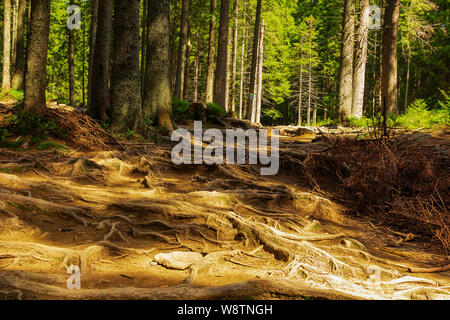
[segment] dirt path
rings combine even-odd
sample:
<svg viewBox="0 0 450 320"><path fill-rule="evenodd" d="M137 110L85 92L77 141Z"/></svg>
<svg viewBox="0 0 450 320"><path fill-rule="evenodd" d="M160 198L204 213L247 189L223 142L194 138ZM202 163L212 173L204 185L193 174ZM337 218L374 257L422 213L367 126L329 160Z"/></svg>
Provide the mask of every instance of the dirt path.
<svg viewBox="0 0 450 320"><path fill-rule="evenodd" d="M142 144L127 146L127 153L116 151L96 153L49 151L15 152L1 149L0 158L0 298L45 299L198 299L254 298L299 299L307 297L339 299L450 299L450 272L428 273L412 273L413 269L449 265L447 257L430 252L428 243L418 241L408 242L402 236L367 219L354 219L344 214L345 208L305 188L299 178L286 167L274 178L261 178L252 167L228 166L175 166L170 163L170 147ZM156 254L175 251L202 253L203 258L184 270L169 269L154 261ZM285 142L281 157L300 160L312 151L328 147L322 142L308 143L292 139ZM81 267L81 290L66 289L67 269L71 264Z"/></svg>

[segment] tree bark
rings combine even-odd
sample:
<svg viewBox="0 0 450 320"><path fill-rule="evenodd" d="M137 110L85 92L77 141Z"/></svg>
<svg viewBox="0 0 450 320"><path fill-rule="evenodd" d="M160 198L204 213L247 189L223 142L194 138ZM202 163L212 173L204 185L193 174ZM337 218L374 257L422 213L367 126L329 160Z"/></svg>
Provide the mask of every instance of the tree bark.
<svg viewBox="0 0 450 320"><path fill-rule="evenodd" d="M111 49L112 23L112 15L113 7L112 0L103 0L99 2L97 29L94 49L94 53L92 73L92 84L91 103L89 113L92 117L103 121L107 120L110 109L109 73Z"/></svg>
<svg viewBox="0 0 450 320"><path fill-rule="evenodd" d="M397 45L398 31L400 0L386 0L387 4L385 15L383 37L382 64L381 95L381 100L383 113L392 113L398 115L397 80L398 69L397 64Z"/></svg>
<svg viewBox="0 0 450 320"><path fill-rule="evenodd" d="M215 79L214 88L214 101L222 106L227 110L226 99L226 85L227 67L228 45L229 19L229 10L230 0L221 0L219 31L217 58Z"/></svg>
<svg viewBox="0 0 450 320"><path fill-rule="evenodd" d="M232 68L231 91L231 111L232 117L235 117L236 111L236 82L237 60L238 37L239 18L238 20L239 10L239 0L234 0L234 21L235 23L233 35L233 55Z"/></svg>
<svg viewBox="0 0 450 320"><path fill-rule="evenodd" d="M299 85L299 90L298 109L298 126L302 126L302 110L303 82L303 35L301 36L300 47L300 66Z"/></svg>
<svg viewBox="0 0 450 320"><path fill-rule="evenodd" d="M256 123L260 123L262 103L263 86L263 74L264 52L264 21L262 21L260 29L260 41L258 53L258 73L257 80L258 78L257 85L257 99L256 110L255 121Z"/></svg>
<svg viewBox="0 0 450 320"><path fill-rule="evenodd" d="M194 102L198 102L198 94L200 66L200 38L199 31L197 31L196 42L196 47L195 66L194 85L194 98L193 96Z"/></svg>
<svg viewBox="0 0 450 320"><path fill-rule="evenodd" d="M25 57L25 39L24 30L26 15L26 0L18 0L17 21L16 44L15 66L13 75L12 80L12 88L16 90L22 90L24 86Z"/></svg>
<svg viewBox="0 0 450 320"><path fill-rule="evenodd" d="M89 53L88 76L88 106L92 105L91 104L92 92L92 83L93 63L94 55L97 29L98 11L98 0L92 0L91 16L90 33Z"/></svg>
<svg viewBox="0 0 450 320"><path fill-rule="evenodd" d="M68 29L68 57L69 79L69 104L72 106L76 105L75 104L75 68L74 61L75 57L74 38L74 33L73 29ZM74 0L70 0L70 5L74 5Z"/></svg>
<svg viewBox="0 0 450 320"><path fill-rule="evenodd" d="M244 4L244 14L243 21L242 34L241 55L241 63L240 78L239 111L239 119L243 120L242 119L243 115L244 101L244 88L245 82L244 83L245 72L244 74L245 68L245 62L246 58L245 51L245 47L247 34L246 25L246 17L247 1L245 1Z"/></svg>
<svg viewBox="0 0 450 320"><path fill-rule="evenodd" d="M180 31L178 52L177 63L176 77L175 84L175 96L179 99L183 99L184 79L185 65L186 53L187 47L186 49L187 40L189 12L189 0L182 0L182 7L181 18Z"/></svg>
<svg viewBox="0 0 450 320"><path fill-rule="evenodd" d="M338 108L339 116L341 121L350 117L352 112L352 103L353 97L352 93L353 83L353 67L354 45L354 37L355 25L354 21L355 13L355 0L345 0L345 4L343 22L341 57L341 65Z"/></svg>
<svg viewBox="0 0 450 320"><path fill-rule="evenodd" d="M216 16L216 12L217 0L210 0L210 20L209 35L208 58L207 72L206 89L206 103L210 103L213 102L214 88L214 72L215 68L214 64L215 58L215 34Z"/></svg>
<svg viewBox="0 0 450 320"><path fill-rule="evenodd" d="M185 63L183 81L183 89L181 98L184 99L189 99L189 94L190 76L191 70L190 65L191 67L190 60L192 47L191 38L191 31L192 26L190 21L188 24L187 40L186 45Z"/></svg>
<svg viewBox="0 0 450 320"><path fill-rule="evenodd" d="M140 29L139 20L140 0L114 0L114 18L113 27L114 33L113 56L111 84L111 130L114 132L119 132L123 133L136 128L138 117L141 107L140 73L139 58L139 45Z"/></svg>
<svg viewBox="0 0 450 320"><path fill-rule="evenodd" d="M365 83L365 76L367 59L368 43L369 18L370 10L370 0L360 0L360 10L359 25L356 43L356 50L354 66L355 65L353 81L353 99L352 116L361 119L363 114Z"/></svg>
<svg viewBox="0 0 450 320"><path fill-rule="evenodd" d="M3 50L3 63L2 84L2 90L9 90L11 87L11 0L4 0L4 23L3 28L4 26Z"/></svg>
<svg viewBox="0 0 450 320"><path fill-rule="evenodd" d="M149 0L148 9L148 33L147 52L152 53L147 55L144 96L143 99L143 116L152 120L157 119L158 125L172 131L173 128L170 116L172 112L170 55L170 53L169 0Z"/></svg>
<svg viewBox="0 0 450 320"><path fill-rule="evenodd" d="M147 40L148 28L147 24L148 4L148 0L144 0L143 5L143 12L141 24L142 24L141 49L141 79L141 83L142 84L144 83L145 71L146 51ZM144 86L142 85L141 84L141 97L142 99L143 94L143 90Z"/></svg>
<svg viewBox="0 0 450 320"><path fill-rule="evenodd" d="M246 119L252 121L250 122L255 122L254 116L255 114L253 110L254 109L256 77L257 59L257 54L259 42L261 15L262 4L262 0L257 0L256 14L255 23L253 43L252 52L252 58L250 75L249 96L247 102L247 112Z"/></svg>
<svg viewBox="0 0 450 320"><path fill-rule="evenodd" d="M43 112L46 107L46 96L45 92L46 86L46 72L48 48L50 24L50 0L35 0L31 2L30 32L29 33L27 55L27 72L25 78L24 111L30 114L38 114Z"/></svg>

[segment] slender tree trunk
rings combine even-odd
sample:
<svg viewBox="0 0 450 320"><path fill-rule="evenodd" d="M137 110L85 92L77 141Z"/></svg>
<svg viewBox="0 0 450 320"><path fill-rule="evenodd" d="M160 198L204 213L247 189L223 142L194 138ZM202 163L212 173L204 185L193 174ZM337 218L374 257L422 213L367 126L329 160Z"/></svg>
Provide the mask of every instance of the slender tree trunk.
<svg viewBox="0 0 450 320"><path fill-rule="evenodd" d="M113 28L114 32L113 55L111 83L111 131L124 133L128 130L135 130L141 107L140 73L139 58L139 43L140 29L139 20L140 0L114 0L114 17Z"/></svg>
<svg viewBox="0 0 450 320"><path fill-rule="evenodd" d="M303 81L303 43L304 39L302 34L300 44L300 67L299 86L299 90L298 109L298 126L302 126L302 109Z"/></svg>
<svg viewBox="0 0 450 320"><path fill-rule="evenodd" d="M169 27L170 17L169 0L149 0L148 9L148 35L147 52L152 53L147 55L146 68L145 85L143 101L143 114L145 118L156 119L159 126L171 131L174 129L170 118L172 112L171 83L170 54L170 25Z"/></svg>
<svg viewBox="0 0 450 320"><path fill-rule="evenodd" d="M236 111L236 82L237 60L238 37L239 18L238 20L239 10L239 0L234 0L234 21L235 23L233 35L233 52L232 57L233 55L232 68L231 93L231 111L232 117L235 117Z"/></svg>
<svg viewBox="0 0 450 320"><path fill-rule="evenodd" d="M311 110L312 82L312 39L310 36L309 41L309 64L308 73L309 77L308 82L308 98L307 117L307 127L311 126ZM312 29L312 24L310 24L310 29Z"/></svg>
<svg viewBox="0 0 450 320"><path fill-rule="evenodd" d="M4 24L3 53L3 64L2 85L2 90L9 90L11 87L11 0L4 0Z"/></svg>
<svg viewBox="0 0 450 320"><path fill-rule="evenodd" d="M247 1L245 1L244 4L244 12L242 30L242 34L241 55L241 60L240 81L240 88L239 109L239 119L242 119L243 115L244 101L244 86L245 82L244 81L245 75L244 70L245 72L245 62L246 58L245 51L245 47L247 34L246 25L246 17Z"/></svg>
<svg viewBox="0 0 450 320"><path fill-rule="evenodd" d="M190 62L192 46L191 39L191 22L189 22L188 25L187 41L186 46L185 64L183 80L183 84L182 99L189 99L190 74L191 70L190 66L191 66Z"/></svg>
<svg viewBox="0 0 450 320"><path fill-rule="evenodd" d="M75 67L74 63L75 58L74 37L74 33L73 29L68 28L68 53L69 83L69 104L72 106L76 105L75 104ZM74 0L70 0L70 5L74 5Z"/></svg>
<svg viewBox="0 0 450 320"><path fill-rule="evenodd" d="M341 121L350 117L352 112L352 105L353 71L354 40L355 22L354 24L355 14L355 0L345 0L345 5L343 23L342 39L341 58L340 87L339 85L339 104L338 102L339 117Z"/></svg>
<svg viewBox="0 0 450 320"><path fill-rule="evenodd" d="M213 102L214 96L214 72L215 68L214 64L215 60L215 38L216 16L216 10L217 0L210 0L210 16L211 14L210 20L209 35L208 60L207 69L206 92L206 103L210 103Z"/></svg>
<svg viewBox="0 0 450 320"><path fill-rule="evenodd" d="M91 106L92 90L93 63L95 48L97 28L98 12L98 4L99 0L92 0L91 16L90 33L89 53L88 76L88 106Z"/></svg>
<svg viewBox="0 0 450 320"><path fill-rule="evenodd" d="M383 37L382 69L382 78L381 82L382 98L382 107L383 113L392 113L398 115L397 86L398 86L397 79L398 74L397 47L398 29L400 0L386 0L387 4L385 15Z"/></svg>
<svg viewBox="0 0 450 320"><path fill-rule="evenodd" d="M252 53L252 60L251 65L250 78L249 95L247 103L247 112L246 119L252 122L256 121L253 117L255 113L253 112L254 106L256 74L257 62L257 54L259 42L261 15L262 4L262 0L257 0L256 14L255 23L253 44Z"/></svg>
<svg viewBox="0 0 450 320"><path fill-rule="evenodd" d="M260 29L260 34L258 60L258 75L257 80L258 78L257 89L257 99L256 112L255 121L256 123L260 123L262 103L263 85L263 74L264 52L264 21L262 21Z"/></svg>
<svg viewBox="0 0 450 320"><path fill-rule="evenodd" d="M147 38L148 30L147 22L148 6L148 0L144 0L143 7L143 11L141 23L142 24L141 49L141 84L143 84L144 83L145 71L146 51ZM145 86L141 85L141 98L143 95L143 91L144 87Z"/></svg>
<svg viewBox="0 0 450 320"><path fill-rule="evenodd" d="M17 27L18 20L17 22L18 16L18 10L19 0L11 0L12 2L13 13L12 16L12 27L11 56L11 74L13 74L15 67L16 56L17 42ZM12 82L12 78L11 76L11 80Z"/></svg>
<svg viewBox="0 0 450 320"><path fill-rule="evenodd" d="M230 107L230 75L231 57L232 50L229 49L232 47L232 38L230 35L232 34L232 30L231 25L229 25L228 32L228 43L227 50L226 69L225 90L225 100L224 104L226 112L229 114L231 110Z"/></svg>
<svg viewBox="0 0 450 320"><path fill-rule="evenodd" d="M109 68L110 68L111 42L112 30L112 15L113 7L112 0L103 0L99 2L98 13L98 20L93 61L92 76L92 91L91 104L89 107L89 113L93 118L105 121L108 117L108 113L110 109Z"/></svg>
<svg viewBox="0 0 450 320"><path fill-rule="evenodd" d="M355 65L353 81L353 101L352 116L361 119L363 114L365 83L365 76L367 59L368 41L369 20L370 8L370 0L360 0L360 12L358 33L356 41L357 45L356 50L354 66Z"/></svg>
<svg viewBox="0 0 450 320"><path fill-rule="evenodd" d="M230 0L221 0L219 31L218 45L217 58L215 79L214 88L214 101L222 106L227 110L226 99L226 84L227 66L228 44L229 20L229 6Z"/></svg>
<svg viewBox="0 0 450 320"><path fill-rule="evenodd" d="M46 105L46 96L45 92L46 86L46 72L48 48L50 24L50 0L35 0L31 2L30 30L28 39L27 60L27 71L25 79L24 108L24 112L31 114L38 114L44 112Z"/></svg>
<svg viewBox="0 0 450 320"><path fill-rule="evenodd" d="M408 103L409 90L410 74L411 55L411 49L408 45L408 49L407 66L407 71L405 89L405 96L404 109L404 113L408 112L407 111Z"/></svg>
<svg viewBox="0 0 450 320"><path fill-rule="evenodd" d="M17 26L16 45L16 55L14 73L12 79L12 88L16 90L22 90L24 86L24 81L25 59L25 38L24 31L26 15L26 0L18 0Z"/></svg>
<svg viewBox="0 0 450 320"><path fill-rule="evenodd" d="M186 53L186 49L188 29L189 9L189 0L182 0L182 7L181 18L180 31L178 53L177 60L177 64L175 86L175 96L179 99L183 99L184 77L185 67Z"/></svg>
<svg viewBox="0 0 450 320"><path fill-rule="evenodd" d="M196 42L196 47L195 66L194 85L194 102L198 102L198 91L199 83L200 63L200 38L199 31L197 31Z"/></svg>
<svg viewBox="0 0 450 320"><path fill-rule="evenodd" d="M317 99L314 103L313 119L313 126L316 126L317 124Z"/></svg>

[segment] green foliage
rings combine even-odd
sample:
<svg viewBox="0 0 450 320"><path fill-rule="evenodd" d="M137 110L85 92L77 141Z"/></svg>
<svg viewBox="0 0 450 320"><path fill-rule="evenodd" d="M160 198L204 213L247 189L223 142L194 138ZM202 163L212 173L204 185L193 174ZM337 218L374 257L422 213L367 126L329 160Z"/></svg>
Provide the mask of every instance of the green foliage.
<svg viewBox="0 0 450 320"><path fill-rule="evenodd" d="M350 127L369 127L373 125L372 119L367 118L363 116L361 119L359 119L355 117L350 117L347 121L346 125Z"/></svg>
<svg viewBox="0 0 450 320"><path fill-rule="evenodd" d="M189 109L190 103L188 100L181 100L174 97L172 100L172 106L173 114L175 119L178 119L184 116L188 110Z"/></svg>
<svg viewBox="0 0 450 320"><path fill-rule="evenodd" d="M125 138L128 140L130 140L134 137L135 133L133 130L129 130L129 128L125 134Z"/></svg>
<svg viewBox="0 0 450 320"><path fill-rule="evenodd" d="M69 149L63 145L57 143L52 141L47 141L39 144L36 148L36 149L41 150L56 149L61 150L68 151Z"/></svg>
<svg viewBox="0 0 450 320"><path fill-rule="evenodd" d="M0 100L2 100L8 97L19 102L19 103L23 101L24 97L24 92L21 90L10 89L10 90L0 92Z"/></svg>
<svg viewBox="0 0 450 320"><path fill-rule="evenodd" d="M439 104L442 108L431 110L429 110L426 102L422 99L417 99L408 107L407 112L403 115L397 118L396 123L399 126L412 129L423 128L430 128L436 125L444 124L445 125L450 125L450 107L449 98L447 94L443 92L445 100L440 102Z"/></svg>
<svg viewBox="0 0 450 320"><path fill-rule="evenodd" d="M263 123L267 123L271 125L278 124L279 122L283 117L280 111L279 111L275 109L266 109L262 110L262 121Z"/></svg>
<svg viewBox="0 0 450 320"><path fill-rule="evenodd" d="M209 116L224 117L226 116L226 112L225 108L220 105L216 103L209 103L207 106L207 111Z"/></svg>
<svg viewBox="0 0 450 320"><path fill-rule="evenodd" d="M8 126L12 128L17 134L22 135L31 135L32 137L31 144L34 145L38 144L49 136L63 139L67 137L67 133L63 130L57 126L56 122L52 119L46 118L45 116L35 115L31 115L21 111L17 116L13 116L8 119L9 123Z"/></svg>

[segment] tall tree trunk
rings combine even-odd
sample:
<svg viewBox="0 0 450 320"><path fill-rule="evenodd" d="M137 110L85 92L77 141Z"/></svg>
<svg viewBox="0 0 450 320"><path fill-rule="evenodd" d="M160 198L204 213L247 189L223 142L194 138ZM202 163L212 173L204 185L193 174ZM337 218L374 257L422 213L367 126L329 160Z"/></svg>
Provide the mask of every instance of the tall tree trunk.
<svg viewBox="0 0 450 320"><path fill-rule="evenodd" d="M11 48L11 75L14 71L16 58L17 37L18 10L19 0L11 0L12 2L12 7L13 11L12 18L12 29ZM12 80L12 75L11 77L11 82Z"/></svg>
<svg viewBox="0 0 450 320"><path fill-rule="evenodd" d="M75 104L75 64L74 66L75 60L74 62L75 57L74 38L74 33L73 29L68 28L68 54L69 82L69 104L72 106L76 105ZM70 0L70 5L74 5L74 0Z"/></svg>
<svg viewBox="0 0 450 320"><path fill-rule="evenodd" d="M239 0L234 0L234 21L235 23L233 35L233 55L232 68L231 91L231 111L232 117L235 117L236 111L236 82L237 60L238 37L239 18L238 20L239 10Z"/></svg>
<svg viewBox="0 0 450 320"><path fill-rule="evenodd" d="M109 70L110 64L111 47L112 25L112 15L113 7L112 0L103 0L99 2L98 13L99 11L93 62L92 75L92 91L91 104L89 107L89 114L94 118L104 121L108 118L108 113L110 109Z"/></svg>
<svg viewBox="0 0 450 320"><path fill-rule="evenodd" d="M246 19L247 1L245 0L244 3L244 12L243 16L242 33L241 55L241 60L240 81L239 106L239 119L242 119L243 115L244 101L244 88L245 82L244 83L245 72L244 74L245 68L245 63L246 57L245 52L246 54L245 47L247 34L246 25Z"/></svg>
<svg viewBox="0 0 450 320"><path fill-rule="evenodd" d="M139 58L139 45L140 29L139 20L140 0L114 0L114 20L113 24L114 36L111 87L111 128L113 132L119 132L123 133L129 130L135 130L141 107L140 73Z"/></svg>
<svg viewBox="0 0 450 320"><path fill-rule="evenodd" d="M198 91L199 83L200 63L200 36L199 31L197 31L196 42L196 47L195 66L194 85L194 94L193 96L194 102L198 102Z"/></svg>
<svg viewBox="0 0 450 320"><path fill-rule="evenodd" d="M343 22L341 58L340 86L339 87L339 97L338 110L341 121L350 117L352 112L352 103L353 97L352 93L353 83L353 58L354 52L355 10L355 0L345 0L345 4Z"/></svg>
<svg viewBox="0 0 450 320"><path fill-rule="evenodd" d="M91 14L90 33L89 53L88 76L88 106L92 105L91 104L92 92L92 83L93 67L93 63L95 48L96 37L97 29L99 0L92 0Z"/></svg>
<svg viewBox="0 0 450 320"><path fill-rule="evenodd" d="M382 107L383 113L392 113L398 115L397 86L398 86L397 79L398 72L397 61L397 42L398 34L399 14L400 0L386 0L387 4L384 21L383 42L382 65L382 78L381 82L382 98Z"/></svg>
<svg viewBox="0 0 450 320"><path fill-rule="evenodd" d="M360 0L360 10L359 25L356 43L357 44L354 64L353 91L353 99L352 116L361 119L363 114L365 83L365 76L367 59L368 41L369 20L370 8L370 0Z"/></svg>
<svg viewBox="0 0 450 320"><path fill-rule="evenodd" d="M229 20L229 8L230 0L221 0L219 31L218 45L217 58L215 79L214 88L214 101L222 106L227 110L226 99L226 84L227 66L228 44Z"/></svg>
<svg viewBox="0 0 450 320"><path fill-rule="evenodd" d="M309 62L308 73L309 77L308 82L308 98L307 117L307 127L311 126L311 110L312 90L312 39L310 35L309 42ZM312 28L312 21L309 26L311 30Z"/></svg>
<svg viewBox="0 0 450 320"><path fill-rule="evenodd" d="M410 74L411 56L411 49L408 45L407 67L407 71L405 89L405 96L404 109L404 113L408 112L407 111L408 103L409 90Z"/></svg>
<svg viewBox="0 0 450 320"><path fill-rule="evenodd" d="M46 86L46 72L48 48L50 24L50 0L35 0L31 2L30 32L29 33L27 55L27 72L25 78L24 111L30 114L38 114L43 112L46 107L46 96L45 92Z"/></svg>
<svg viewBox="0 0 450 320"><path fill-rule="evenodd" d="M177 60L177 64L175 86L175 96L179 99L183 99L184 77L185 66L186 48L188 28L189 10L189 0L182 0L182 7L181 18L180 31L178 53Z"/></svg>
<svg viewBox="0 0 450 320"><path fill-rule="evenodd" d="M232 34L232 30L231 25L229 25L228 32L228 39L227 52L226 67L225 88L225 99L224 106L227 113L230 113L230 76L231 56L232 50L229 49L232 47L232 38L230 35Z"/></svg>
<svg viewBox="0 0 450 320"><path fill-rule="evenodd" d="M146 51L147 40L148 28L147 24L148 4L148 0L144 0L143 7L143 11L141 23L142 24L141 49L141 83L142 84L144 83L145 71ZM142 85L141 84L141 86L141 97L142 99L144 86Z"/></svg>
<svg viewBox="0 0 450 320"><path fill-rule="evenodd" d="M18 0L17 24L16 47L16 57L14 65L15 65L14 71L12 79L12 88L16 90L22 90L24 86L24 81L25 59L25 38L24 31L26 15L26 0Z"/></svg>
<svg viewBox="0 0 450 320"><path fill-rule="evenodd" d="M4 0L4 24L3 53L3 64L2 85L2 90L9 90L11 86L11 0Z"/></svg>
<svg viewBox="0 0 450 320"><path fill-rule="evenodd" d="M255 23L253 43L252 52L252 58L250 76L249 95L247 103L247 112L246 119L251 121L251 123L255 121L254 117L255 113L253 111L254 107L255 89L257 61L257 54L259 42L261 15L262 4L262 0L257 0L256 14Z"/></svg>
<svg viewBox="0 0 450 320"><path fill-rule="evenodd" d="M304 39L302 34L300 44L300 66L299 85L299 90L298 109L298 126L302 126L302 109L303 81L303 41Z"/></svg>
<svg viewBox="0 0 450 320"><path fill-rule="evenodd" d="M206 103L213 102L214 94L214 76L215 64L214 66L215 58L215 38L216 16L216 12L217 0L210 0L210 20L209 35L208 58L207 70L206 91Z"/></svg>
<svg viewBox="0 0 450 320"><path fill-rule="evenodd" d="M149 0L148 9L148 35L147 52L152 53L147 55L146 68L145 85L143 101L143 114L145 118L156 119L157 117L158 125L172 131L173 129L170 117L172 111L170 54L170 17L169 0Z"/></svg>
<svg viewBox="0 0 450 320"><path fill-rule="evenodd" d="M262 103L263 86L263 74L264 52L264 21L262 21L260 29L260 35L258 55L258 73L257 80L258 78L257 85L257 99L256 110L255 121L256 123L260 123Z"/></svg>
<svg viewBox="0 0 450 320"><path fill-rule="evenodd" d="M190 62L192 46L191 39L191 22L188 23L187 41L186 45L185 64L183 80L183 84L182 99L189 99L190 74L191 70L190 66L191 66Z"/></svg>

